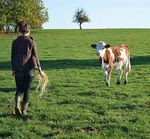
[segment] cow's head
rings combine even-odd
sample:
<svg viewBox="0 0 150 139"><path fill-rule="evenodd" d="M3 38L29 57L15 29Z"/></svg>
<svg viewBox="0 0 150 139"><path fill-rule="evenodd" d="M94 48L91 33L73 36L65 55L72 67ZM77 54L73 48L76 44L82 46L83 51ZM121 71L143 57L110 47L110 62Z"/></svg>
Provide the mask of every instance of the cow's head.
<svg viewBox="0 0 150 139"><path fill-rule="evenodd" d="M96 49L97 56L98 54L99 56L99 52L103 50L107 45L105 42L101 41L99 41L99 42L95 44L91 44L91 47Z"/></svg>

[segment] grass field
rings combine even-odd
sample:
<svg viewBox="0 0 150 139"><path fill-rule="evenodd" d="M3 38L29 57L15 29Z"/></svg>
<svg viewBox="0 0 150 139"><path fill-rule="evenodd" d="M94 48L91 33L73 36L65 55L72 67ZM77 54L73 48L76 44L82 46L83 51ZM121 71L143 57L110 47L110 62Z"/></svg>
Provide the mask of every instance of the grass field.
<svg viewBox="0 0 150 139"><path fill-rule="evenodd" d="M130 139L150 139L150 29L105 29L103 30L55 30L33 31L31 35L33 36L38 48L38 52L43 70L48 74L50 82L47 92L39 99L37 98L39 93L36 90L37 83L36 78L34 79L30 95L30 103L27 116L17 117L12 115L14 107L15 83L13 77L11 76L10 61L11 42L16 38L16 35L0 35L0 138L27 139L39 139L43 138L62 139ZM123 79L120 86L115 84L117 77L117 72L114 70L112 75L110 88L105 86L103 70L99 68L99 60L94 49L90 48L90 44L100 41L100 39L113 45L124 43L129 45L131 52L131 59L132 71L129 75L129 84L123 86Z"/></svg>

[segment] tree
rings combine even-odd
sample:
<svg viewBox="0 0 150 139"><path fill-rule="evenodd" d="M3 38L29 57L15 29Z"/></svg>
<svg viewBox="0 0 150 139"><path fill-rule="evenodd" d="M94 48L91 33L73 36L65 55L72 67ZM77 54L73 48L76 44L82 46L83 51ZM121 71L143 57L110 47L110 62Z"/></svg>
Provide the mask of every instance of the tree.
<svg viewBox="0 0 150 139"><path fill-rule="evenodd" d="M86 22L90 22L90 20L87 14L86 15L86 11L83 9L77 9L75 13L73 18L73 22L78 23L81 30L82 30L82 23Z"/></svg>
<svg viewBox="0 0 150 139"><path fill-rule="evenodd" d="M44 6L43 0L1 0L0 3L0 7L5 7L0 9L0 17L3 17L1 18L0 19L0 26L1 28L5 26L5 28L13 27L16 32L17 30L17 26L18 22L23 21L25 21L30 24L32 28L42 28L42 25L43 23L48 21L48 11Z"/></svg>
<svg viewBox="0 0 150 139"><path fill-rule="evenodd" d="M5 9L6 7L6 3L8 3L4 0L1 0L0 3L0 18L1 16L0 21L0 29L3 33L4 29L4 25L6 24L7 20L7 15L6 17L7 9Z"/></svg>
<svg viewBox="0 0 150 139"><path fill-rule="evenodd" d="M12 19L14 22L16 26L19 21L25 21L30 24L32 28L42 28L42 24L47 21L48 21L48 12L46 8L45 8L42 0L13 0L12 2L11 0L12 10L11 9L12 16L10 16L14 19Z"/></svg>

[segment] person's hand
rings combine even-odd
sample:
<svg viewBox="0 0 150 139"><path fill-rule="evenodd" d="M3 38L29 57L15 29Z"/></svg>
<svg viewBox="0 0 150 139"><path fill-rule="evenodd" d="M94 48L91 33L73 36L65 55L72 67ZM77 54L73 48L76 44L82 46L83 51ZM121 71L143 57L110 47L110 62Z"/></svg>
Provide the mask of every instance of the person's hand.
<svg viewBox="0 0 150 139"><path fill-rule="evenodd" d="M39 74L43 77L44 77L45 73L41 70L40 69Z"/></svg>
<svg viewBox="0 0 150 139"><path fill-rule="evenodd" d="M12 75L14 78L15 74L15 71L12 71Z"/></svg>

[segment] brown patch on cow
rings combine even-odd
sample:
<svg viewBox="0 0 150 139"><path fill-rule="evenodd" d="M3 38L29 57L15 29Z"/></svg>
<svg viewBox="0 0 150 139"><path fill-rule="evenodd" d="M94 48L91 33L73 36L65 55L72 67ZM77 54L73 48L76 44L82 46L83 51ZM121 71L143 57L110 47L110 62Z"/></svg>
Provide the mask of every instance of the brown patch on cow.
<svg viewBox="0 0 150 139"><path fill-rule="evenodd" d="M120 57L121 53L120 52L120 46L118 47L113 47L112 50L114 54L115 59L114 60L113 62L116 63L114 62L119 62L119 61L123 59L121 58Z"/></svg>
<svg viewBox="0 0 150 139"><path fill-rule="evenodd" d="M93 48L96 48L96 44L91 44L92 49Z"/></svg>
<svg viewBox="0 0 150 139"><path fill-rule="evenodd" d="M129 49L128 45L126 44L122 44L118 46L123 47L125 47L123 48Z"/></svg>
<svg viewBox="0 0 150 139"><path fill-rule="evenodd" d="M103 57L103 59L104 63L109 64L110 56L110 54L109 49L108 51L106 48L105 53Z"/></svg>
<svg viewBox="0 0 150 139"><path fill-rule="evenodd" d="M123 44L119 46L123 48L124 48L127 56L129 53L129 48L127 44Z"/></svg>
<svg viewBox="0 0 150 139"><path fill-rule="evenodd" d="M105 63L109 65L109 71L108 73L110 76L113 68L113 60L109 50L107 48L105 51L105 54L103 58L104 62Z"/></svg>

